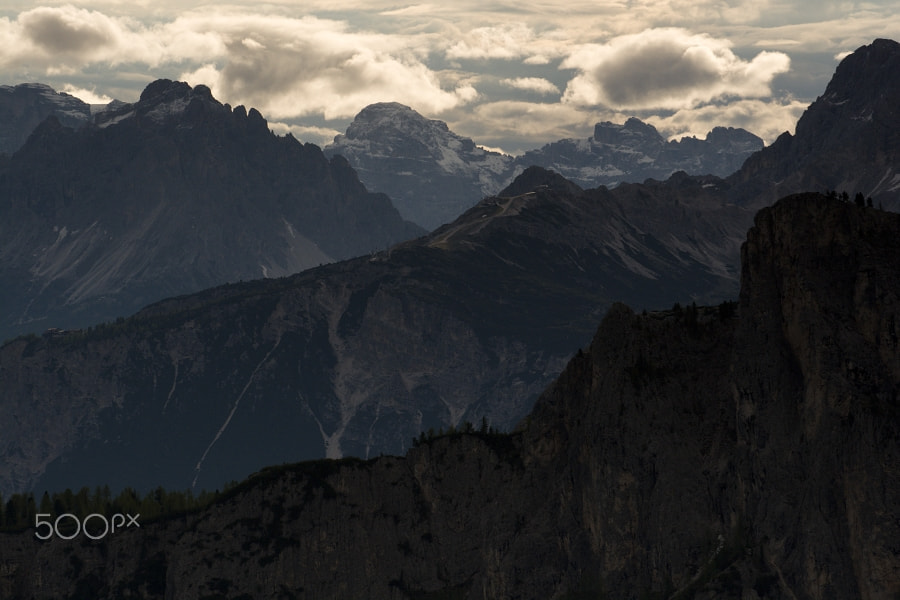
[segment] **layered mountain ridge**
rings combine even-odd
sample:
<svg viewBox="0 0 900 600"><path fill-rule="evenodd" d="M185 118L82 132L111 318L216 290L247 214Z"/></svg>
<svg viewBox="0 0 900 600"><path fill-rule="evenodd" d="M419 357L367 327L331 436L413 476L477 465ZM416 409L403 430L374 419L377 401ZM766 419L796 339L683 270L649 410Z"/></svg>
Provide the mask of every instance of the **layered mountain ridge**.
<svg viewBox="0 0 900 600"><path fill-rule="evenodd" d="M346 156L368 188L388 194L404 217L428 229L448 223L484 197L496 194L526 168L536 166L556 171L582 188L613 187L623 182L641 182L648 178L665 179L678 170L700 175L712 174L724 177L736 171L748 156L763 147L763 140L743 130L717 127L704 140L685 138L679 141L666 141L654 127L632 117L623 126L605 122L596 125L593 137L583 140L569 139L557 141L515 157L483 149L472 140L451 132L445 122L426 118L407 106L397 103L377 103L362 109L345 132L324 148L325 154Z"/></svg>
<svg viewBox="0 0 900 600"><path fill-rule="evenodd" d="M515 160L519 166L538 165L556 170L569 179L583 187L595 187L599 185L613 187L622 183L639 183L649 179L665 180L675 172L683 171L693 175L712 175L723 177L736 171L751 154L763 148L763 140L744 129L717 127L707 133L705 140L687 136L679 140L666 140L654 127L631 117L623 124L604 122L595 124L593 136L585 140L561 140L524 154Z"/></svg>
<svg viewBox="0 0 900 600"><path fill-rule="evenodd" d="M589 346L575 356L512 436L465 431L424 439L403 457L306 463L265 470L202 512L155 522L90 543L57 539L39 544L30 532L2 535L0 590L8 598L92 597L201 598L213 595L264 597L395 598L440 597L477 598L657 597L674 598L889 598L899 593L900 483L900 329L900 216L808 193L785 199L759 213L742 249L742 285L737 313L704 307L638 314L618 303L607 313Z"/></svg>
<svg viewBox="0 0 900 600"><path fill-rule="evenodd" d="M620 125L608 122L597 123L591 138L559 140L515 158L477 148L472 140L449 132L444 122L426 119L411 109L398 104L375 104L363 110L347 131L324 149L328 154L345 154L367 185L394 198L402 214L429 229L452 220L467 204L460 199L465 196L469 205L507 185L523 169L533 165L552 169L584 188L666 179L675 172L722 177L732 189L723 199L759 209L786 195L808 190L861 192L895 211L900 205L900 176L894 167L898 149L897 115L898 45L894 40L878 39L843 59L827 89L801 117L794 134L785 133L765 149L761 139L745 130L716 127L702 140L691 138L667 142L654 127L633 118ZM445 199L440 189L452 190Z"/></svg>
<svg viewBox="0 0 900 600"><path fill-rule="evenodd" d="M19 340L0 349L0 381L4 414L16 415L2 430L0 456L9 469L0 491L24 491L37 485L55 489L94 483L215 487L267 464L323 456L363 456L402 452L419 432L486 418L503 429L518 421L576 348L587 342L599 316L616 300L649 309L671 306L673 302L718 302L738 295L739 246L753 218L749 207L767 198L763 182L777 179L762 167L776 155L767 148L729 179L676 174L668 179L584 191L558 174L537 168L526 170L503 194L485 199L451 223L422 238L368 256L285 280L227 286L158 303L133 318L89 331L47 334L46 338ZM881 102L878 81L888 76L881 61L863 61L849 89L834 88L856 103ZM866 169L848 162L833 165L832 182ZM806 164L814 165L828 158L827 148L811 151ZM57 428L44 432L42 424L63 405ZM272 444L247 453L263 430ZM137 475L126 466L135 459L149 466ZM893 197L886 191L875 198L889 207ZM887 143L877 151L889 156L897 150ZM153 440L171 440L161 453ZM875 42L897 53L898 44ZM90 465L106 460L103 470ZM822 110L816 102L807 114ZM801 142L806 128L797 127Z"/></svg>
<svg viewBox="0 0 900 600"><path fill-rule="evenodd" d="M499 428L512 428L577 347L585 343L603 312L615 299L650 308L671 304L671 298L720 301L736 294L737 268L726 260L739 243L743 210L710 201L711 188L685 180L686 200L665 197L665 189L649 190L639 202L620 199L604 189L584 192L558 175L534 167L520 177L521 190L486 199L452 223L420 238L369 256L313 269L289 278L232 285L158 303L123 321L90 330L20 339L0 348L0 386L7 390L0 411L16 417L0 424L3 492L41 487L56 489L86 484L215 488L269 464L291 459L403 452L418 432L487 419ZM639 221L649 206L659 206L654 219ZM55 414L53 431L42 431L48 414ZM680 223L683 236L668 230ZM265 446L255 444L264 430Z"/></svg>
<svg viewBox="0 0 900 600"><path fill-rule="evenodd" d="M0 166L0 265L0 281L7 292L3 297L2 337L53 327L71 328L130 314L153 301L237 280L287 275L320 264L373 252L424 232L400 218L387 196L369 193L343 158L326 159L318 147L273 135L258 110L219 104L207 87L162 80L148 86L137 103L113 105L76 131L51 116L32 133L25 145Z"/></svg>

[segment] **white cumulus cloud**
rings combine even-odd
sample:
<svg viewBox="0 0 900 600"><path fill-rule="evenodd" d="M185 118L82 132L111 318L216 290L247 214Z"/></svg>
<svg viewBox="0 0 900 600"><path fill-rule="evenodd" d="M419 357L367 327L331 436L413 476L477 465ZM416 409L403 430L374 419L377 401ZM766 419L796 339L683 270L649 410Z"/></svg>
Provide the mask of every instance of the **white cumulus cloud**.
<svg viewBox="0 0 900 600"><path fill-rule="evenodd" d="M644 119L653 125L662 133L671 138L680 138L688 135L702 138L712 129L717 126L743 128L759 136L769 145L780 135L785 132L793 133L797 121L808 106L808 103L795 100L767 101L756 99L745 99L726 104L718 105L709 105L694 109L681 110L667 116L648 116Z"/></svg>
<svg viewBox="0 0 900 600"><path fill-rule="evenodd" d="M548 95L553 94L559 94L560 90L556 85L546 79L535 77L522 77L513 79L506 78L501 80L500 83L506 86L522 90L530 91Z"/></svg>

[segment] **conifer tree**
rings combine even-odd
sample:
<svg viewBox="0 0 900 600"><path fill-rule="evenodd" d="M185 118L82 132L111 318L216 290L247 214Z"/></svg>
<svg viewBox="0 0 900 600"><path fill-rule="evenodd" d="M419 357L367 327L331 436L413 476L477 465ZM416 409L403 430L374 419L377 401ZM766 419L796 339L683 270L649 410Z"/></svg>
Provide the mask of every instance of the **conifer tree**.
<svg viewBox="0 0 900 600"><path fill-rule="evenodd" d="M48 492L44 491L41 499L40 506L40 512L46 514L52 513L53 509L53 504L50 496Z"/></svg>

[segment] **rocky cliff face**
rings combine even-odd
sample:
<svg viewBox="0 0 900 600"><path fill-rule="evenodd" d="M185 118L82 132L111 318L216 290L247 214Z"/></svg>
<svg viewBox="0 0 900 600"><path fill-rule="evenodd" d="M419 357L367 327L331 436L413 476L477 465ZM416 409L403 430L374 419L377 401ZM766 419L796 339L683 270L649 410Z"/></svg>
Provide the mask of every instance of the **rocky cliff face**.
<svg viewBox="0 0 900 600"><path fill-rule="evenodd" d="M890 598L900 592L900 508L900 397L900 355L897 320L900 309L900 216L807 195L789 198L760 212L744 246L742 290L737 311L700 307L638 315L620 304L608 312L589 347L574 358L514 434L457 433L425 441L401 458L307 463L263 471L202 513L153 523L95 542L35 541L31 532L4 535L0 549L0 591L9 598L91 597L200 598L206 597L413 598L569 598L573 597L752 598Z"/></svg>
<svg viewBox="0 0 900 600"><path fill-rule="evenodd" d="M205 86L190 87L182 82L158 81L147 87L138 103L109 107L90 125L74 131L51 117L34 132L27 143L0 168L0 280L4 289L0 335L4 339L18 333L81 326L130 314L153 301L231 281L287 275L323 263L369 253L424 232L401 219L386 196L367 192L344 159L327 160L317 147L274 136L259 112L217 103Z"/></svg>
<svg viewBox="0 0 900 600"><path fill-rule="evenodd" d="M858 191L895 211L900 205L900 173L897 169L897 158L900 147L900 44L892 40L880 39L858 49L841 62L825 91L809 108L798 122L794 136L785 133L769 147L753 156L729 181L735 186L733 199L759 207L767 205L785 194L808 190L846 190L852 196Z"/></svg>
<svg viewBox="0 0 900 600"><path fill-rule="evenodd" d="M0 423L3 492L92 484L214 488L266 465L309 458L403 453L420 431L487 419L505 430L520 420L577 347L586 343L602 313L617 299L649 308L671 305L673 298L717 301L736 296L737 268L724 258L737 253L742 210L721 205L703 184L686 177L683 199L666 196L664 187L622 200L604 189L585 192L551 172L533 168L504 196L489 198L432 234L373 255L311 270L290 278L229 286L161 302L126 320L90 330L19 339L0 349L0 412L11 417ZM675 223L683 235L670 234Z"/></svg>

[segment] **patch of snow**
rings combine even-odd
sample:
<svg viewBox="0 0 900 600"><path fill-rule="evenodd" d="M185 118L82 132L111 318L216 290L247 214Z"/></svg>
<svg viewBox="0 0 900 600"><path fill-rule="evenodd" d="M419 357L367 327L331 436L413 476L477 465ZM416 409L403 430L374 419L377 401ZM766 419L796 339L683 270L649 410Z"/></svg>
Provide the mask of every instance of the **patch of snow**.
<svg viewBox="0 0 900 600"><path fill-rule="evenodd" d="M283 221L288 231L288 233L292 239L296 238L296 234L292 226L287 220L283 218Z"/></svg>
<svg viewBox="0 0 900 600"><path fill-rule="evenodd" d="M145 115L156 122L163 122L173 116L179 115L185 111L190 101L190 97L175 98L173 101L166 103L160 103Z"/></svg>
<svg viewBox="0 0 900 600"><path fill-rule="evenodd" d="M445 172L452 173L465 173L471 169L470 165L460 157L458 153L451 148L440 148L442 158L436 162Z"/></svg>
<svg viewBox="0 0 900 600"><path fill-rule="evenodd" d="M589 179L611 177L617 177L625 175L625 172L618 168L610 165L604 165L602 166L593 166L583 167L578 170L579 177L583 179Z"/></svg>
<svg viewBox="0 0 900 600"><path fill-rule="evenodd" d="M105 128L111 125L114 125L135 115L135 111L133 110L124 113L112 116L107 119L100 120L96 125L100 128Z"/></svg>
<svg viewBox="0 0 900 600"><path fill-rule="evenodd" d="M881 191L881 187L885 182L888 178L894 175L894 179L896 179L896 174L893 173L893 169L889 167L885 174L882 178L874 187L871 194L874 194Z"/></svg>

